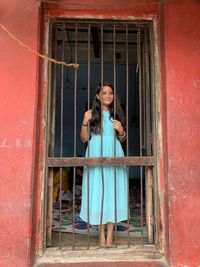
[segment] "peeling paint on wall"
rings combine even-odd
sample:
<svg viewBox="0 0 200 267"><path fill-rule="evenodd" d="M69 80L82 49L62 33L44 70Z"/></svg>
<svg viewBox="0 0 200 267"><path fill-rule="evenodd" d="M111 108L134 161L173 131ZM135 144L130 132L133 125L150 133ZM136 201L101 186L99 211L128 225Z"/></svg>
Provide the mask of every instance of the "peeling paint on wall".
<svg viewBox="0 0 200 267"><path fill-rule="evenodd" d="M193 80L193 83L194 87L197 87L195 88L200 87L200 80Z"/></svg>
<svg viewBox="0 0 200 267"><path fill-rule="evenodd" d="M8 138L4 138L0 143L0 148L11 148L11 147L9 144L8 146L7 139Z"/></svg>

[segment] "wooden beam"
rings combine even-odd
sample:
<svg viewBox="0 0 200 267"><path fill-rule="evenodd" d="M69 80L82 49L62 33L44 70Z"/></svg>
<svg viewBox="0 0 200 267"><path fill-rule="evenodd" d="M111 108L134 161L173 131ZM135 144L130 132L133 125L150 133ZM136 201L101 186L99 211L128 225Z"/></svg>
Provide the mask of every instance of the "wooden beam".
<svg viewBox="0 0 200 267"><path fill-rule="evenodd" d="M153 217L153 171L151 167L147 167L146 169L145 176L145 183L146 205L146 219L147 229L148 243L153 243L153 224L154 226Z"/></svg>
<svg viewBox="0 0 200 267"><path fill-rule="evenodd" d="M47 158L47 163L48 167L57 167L78 166L153 166L154 164L154 157L109 157L89 158L73 157L69 158L65 157L66 158L56 157L58 158L52 157Z"/></svg>

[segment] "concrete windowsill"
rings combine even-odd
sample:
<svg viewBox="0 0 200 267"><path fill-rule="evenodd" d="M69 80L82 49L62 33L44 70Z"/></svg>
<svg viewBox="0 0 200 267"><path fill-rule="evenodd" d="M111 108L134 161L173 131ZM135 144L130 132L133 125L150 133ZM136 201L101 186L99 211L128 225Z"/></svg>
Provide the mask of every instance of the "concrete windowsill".
<svg viewBox="0 0 200 267"><path fill-rule="evenodd" d="M116 248L103 248L93 247L88 250L85 248L76 248L75 251L64 248L60 250L59 248L47 248L43 256L37 258L34 266L71 266L69 265L76 266L75 262L80 264L77 266L85 266L85 262L88 266L92 265L89 263L101 263L101 267L103 263L108 263L110 264L116 262L140 262L140 263L144 262L147 264L149 261L150 265L148 266L167 266L163 254L156 249L154 245L147 245L143 246L133 246L129 248L126 246L120 246ZM151 264L154 263L154 265Z"/></svg>

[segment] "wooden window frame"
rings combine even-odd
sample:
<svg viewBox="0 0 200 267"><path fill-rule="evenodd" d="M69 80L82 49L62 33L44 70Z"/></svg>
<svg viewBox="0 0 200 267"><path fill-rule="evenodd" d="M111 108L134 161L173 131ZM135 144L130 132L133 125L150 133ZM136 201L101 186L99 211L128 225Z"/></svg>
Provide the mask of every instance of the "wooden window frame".
<svg viewBox="0 0 200 267"><path fill-rule="evenodd" d="M159 181L158 182L159 164L160 142L157 141L161 139L159 130L160 128L160 119L158 116L159 98L159 94L155 88L159 88L159 82L156 82L156 75L159 76L158 65L155 61L157 61L157 54L155 50L155 34L153 26L153 22L149 21L148 22L150 26L151 46L151 54L153 55L151 58L152 62L152 87L154 88L153 93L153 101L155 117L153 122L154 132L153 139L154 137L154 157L146 157L145 159L140 157L131 157L130 159L126 158L131 166L154 166L153 174L155 179L153 187L154 193L155 191L154 197L158 206L154 207L157 211L157 217L153 219L155 224L155 221L157 225L155 235L155 244L150 246L144 247L139 248L140 251L144 251L149 255L155 255L156 247L162 249L163 237L163 233L161 233L158 226L160 225L161 221L161 209L159 201L158 193L158 189ZM96 164L103 166L107 164L105 159L101 158L95 159L92 162L87 159L81 159L75 157L67 160L63 158L58 161L57 159L46 156L46 168L51 167L59 166L60 167L67 166L98 165ZM54 249L50 248L46 248L46 244L45 240L46 236L46 231L44 230L43 233L43 244L42 251L48 254L49 252L53 254L55 253ZM43 224L44 229L46 229L46 223L49 223L45 220L47 213L46 208L47 206L46 197L45 195L44 206L45 208L43 214L44 217ZM123 160L114 158L109 158L110 164L116 165L123 164ZM47 175L44 179L44 185L48 185ZM48 77L49 85L52 78ZM161 255L159 253L157 258L161 259ZM46 141L46 152L47 150L47 139ZM46 27L46 32L50 24L49 23L48 27ZM49 106L47 106L47 111L48 113ZM46 189L42 192L45 194ZM50 64L48 68L51 68ZM152 186L151 182L149 186ZM48 47L46 53L49 49ZM145 258L142 256L143 260ZM84 251L82 255L84 255Z"/></svg>

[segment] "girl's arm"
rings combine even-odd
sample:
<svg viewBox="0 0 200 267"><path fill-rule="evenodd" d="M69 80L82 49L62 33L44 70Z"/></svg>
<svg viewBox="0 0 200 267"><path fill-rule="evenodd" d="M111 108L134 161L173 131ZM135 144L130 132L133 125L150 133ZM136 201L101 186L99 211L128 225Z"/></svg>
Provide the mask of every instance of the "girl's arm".
<svg viewBox="0 0 200 267"><path fill-rule="evenodd" d="M86 112L85 112L81 128L80 137L82 142L85 143L88 141L88 124L90 119L91 121L92 115L91 110L90 110Z"/></svg>
<svg viewBox="0 0 200 267"><path fill-rule="evenodd" d="M113 125L114 129L118 131L118 134L120 142L124 142L126 139L126 133L120 121L116 120L113 120Z"/></svg>

